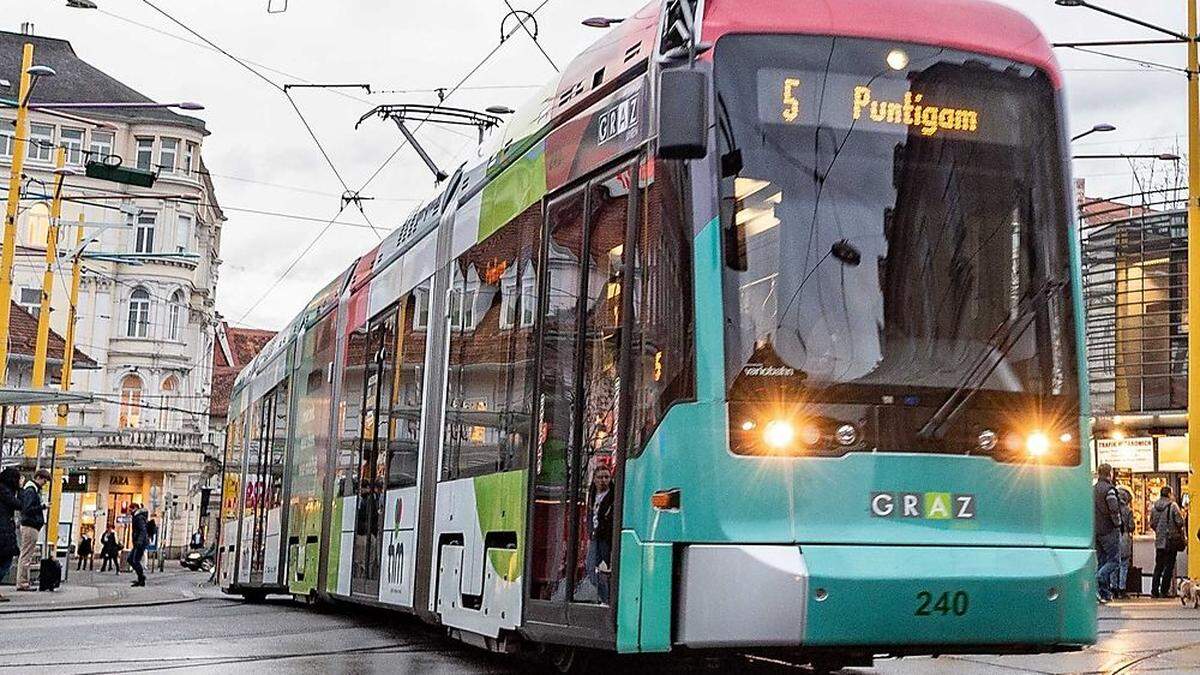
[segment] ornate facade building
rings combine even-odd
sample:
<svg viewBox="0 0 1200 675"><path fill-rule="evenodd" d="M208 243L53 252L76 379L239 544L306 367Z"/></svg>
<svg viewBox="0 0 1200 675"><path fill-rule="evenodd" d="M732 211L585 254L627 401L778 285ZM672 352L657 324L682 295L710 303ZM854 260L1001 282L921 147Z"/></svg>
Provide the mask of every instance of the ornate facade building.
<svg viewBox="0 0 1200 675"><path fill-rule="evenodd" d="M53 191L55 147L66 148L67 166L78 174L66 178L59 250L73 249L76 225L82 221L87 245L78 305L77 346L99 364L96 370L76 370L71 388L96 394L96 403L71 409L70 424L99 430L96 436L69 442L68 459L85 490L67 498L61 519L76 540L81 530L100 531L112 524L123 537L130 502L141 502L157 514L167 547L182 545L199 522L200 495L215 467L217 452L209 435L209 406L217 319L215 304L223 216L203 160L202 148L208 133L203 120L161 108L109 107L31 111L17 239L13 300L36 313L41 290L49 213L47 196ZM34 44L34 64L52 67L57 75L39 79L30 100L44 104L79 102L153 103L151 99L82 60L67 41L29 33L0 32L0 97L15 97L24 43ZM143 188L84 176L88 162L118 163L157 174L153 187ZM55 279L51 302L51 327L65 334L71 264L64 260ZM0 108L0 175L8 176L14 150L14 110Z"/></svg>

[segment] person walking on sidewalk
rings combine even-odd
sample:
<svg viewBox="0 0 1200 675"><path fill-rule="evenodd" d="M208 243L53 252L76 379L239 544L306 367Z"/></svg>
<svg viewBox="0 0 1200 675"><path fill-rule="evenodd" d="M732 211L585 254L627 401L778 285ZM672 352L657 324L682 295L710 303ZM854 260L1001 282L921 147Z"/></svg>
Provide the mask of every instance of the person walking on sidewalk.
<svg viewBox="0 0 1200 675"><path fill-rule="evenodd" d="M1111 465L1105 463L1098 466L1098 477L1093 489L1094 519L1094 538L1098 564L1097 575L1097 586L1098 598L1101 603L1107 603L1113 597L1112 580L1113 575L1119 568L1119 538L1122 525L1120 501L1118 494L1112 482L1113 472Z"/></svg>
<svg viewBox="0 0 1200 675"><path fill-rule="evenodd" d="M51 473L45 469L38 469L31 480L21 489L20 550L16 580L18 591L31 591L30 576L30 569L36 561L38 535L45 523L45 516L41 499L41 490L51 479Z"/></svg>
<svg viewBox="0 0 1200 675"><path fill-rule="evenodd" d="M109 570L110 566L114 569L116 574L119 575L119 553L121 546L118 542L114 530L110 524L100 539L101 547L102 568L100 572L105 572Z"/></svg>
<svg viewBox="0 0 1200 675"><path fill-rule="evenodd" d="M1171 486L1164 486L1160 492L1160 497L1153 505L1149 520L1151 526L1155 533L1155 566L1152 581L1152 597L1159 598L1170 597L1172 583L1174 579L1177 553L1186 546L1185 521L1183 513L1173 499L1173 492Z"/></svg>
<svg viewBox="0 0 1200 675"><path fill-rule="evenodd" d="M21 476L18 468L9 466L0 471L0 579L5 578L14 560L19 553L16 519L16 513L21 509L21 501L19 496ZM0 595L0 602L7 602L8 598Z"/></svg>
<svg viewBox="0 0 1200 675"><path fill-rule="evenodd" d="M142 562L143 557L150 541L150 536L148 530L148 512L138 504L132 505L133 513L131 520L133 545L129 557L129 565L137 575L137 579L130 585L134 587L143 587L147 584Z"/></svg>
<svg viewBox="0 0 1200 675"><path fill-rule="evenodd" d="M85 531L81 537L76 551L77 557L77 572L83 569L87 569L90 571L94 570L93 553L93 544L91 536Z"/></svg>

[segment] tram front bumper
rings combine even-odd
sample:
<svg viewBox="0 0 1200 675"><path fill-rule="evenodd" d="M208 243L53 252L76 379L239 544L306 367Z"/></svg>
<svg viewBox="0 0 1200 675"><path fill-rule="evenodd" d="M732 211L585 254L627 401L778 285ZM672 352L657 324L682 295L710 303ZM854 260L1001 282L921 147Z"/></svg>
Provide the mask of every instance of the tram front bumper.
<svg viewBox="0 0 1200 675"><path fill-rule="evenodd" d="M757 545L699 545L684 547L680 561L675 643L698 648L742 646L864 647L879 653L952 653L956 651L1039 651L1092 644L1096 638L1095 564L1092 550L1038 548L832 545L769 546Z"/></svg>

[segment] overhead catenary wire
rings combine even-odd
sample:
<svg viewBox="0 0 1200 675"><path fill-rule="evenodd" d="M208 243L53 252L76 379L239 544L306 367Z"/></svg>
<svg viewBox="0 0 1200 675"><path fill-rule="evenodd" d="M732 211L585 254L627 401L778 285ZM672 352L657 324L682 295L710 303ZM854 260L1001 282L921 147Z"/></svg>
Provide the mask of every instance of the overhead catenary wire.
<svg viewBox="0 0 1200 675"><path fill-rule="evenodd" d="M324 235L345 208L345 202L328 224L324 226L300 253L289 264L257 299L235 320L240 323L269 296ZM447 99L456 92L498 52L505 43L519 28L514 28L505 37L456 83L438 103L438 108ZM393 151L367 179L357 192L364 190L377 178L406 145L408 141L402 141ZM547 5L550 0L543 1L529 13L529 17L533 17ZM417 123L413 131L415 133L425 122ZM525 19L518 16L518 22L523 26Z"/></svg>
<svg viewBox="0 0 1200 675"><path fill-rule="evenodd" d="M325 147L304 115L287 90L281 85L264 75L246 62L218 45L149 0L140 0L146 5L236 63L284 95L335 176L347 194L352 194L355 198L349 200L356 205L361 214L377 237L382 241L383 235L370 220L357 197L362 190L352 191L333 161ZM345 209L339 209L339 214Z"/></svg>

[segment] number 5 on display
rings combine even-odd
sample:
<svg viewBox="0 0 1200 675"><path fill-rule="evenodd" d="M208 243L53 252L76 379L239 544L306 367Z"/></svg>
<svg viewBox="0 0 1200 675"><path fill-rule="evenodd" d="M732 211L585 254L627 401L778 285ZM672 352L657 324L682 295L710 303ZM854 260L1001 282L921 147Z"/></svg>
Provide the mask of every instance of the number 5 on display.
<svg viewBox="0 0 1200 675"><path fill-rule="evenodd" d="M799 116L800 108L800 102L795 94L795 90L802 84L798 78L784 78L783 84L782 95L783 108L781 114L783 120L790 123L795 122Z"/></svg>

